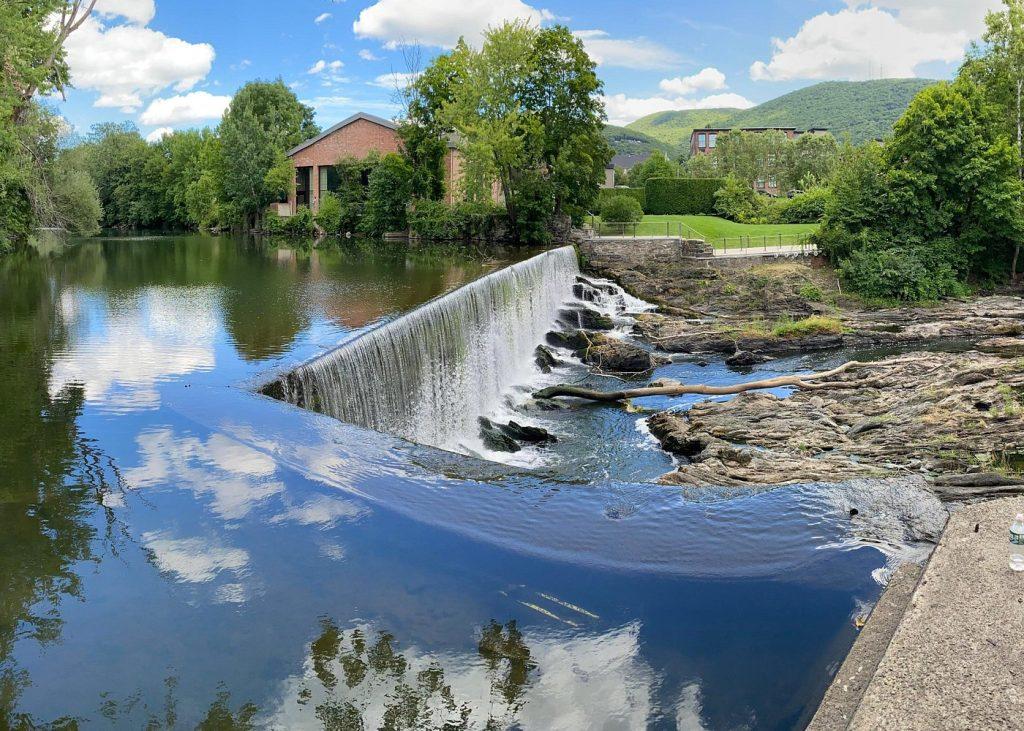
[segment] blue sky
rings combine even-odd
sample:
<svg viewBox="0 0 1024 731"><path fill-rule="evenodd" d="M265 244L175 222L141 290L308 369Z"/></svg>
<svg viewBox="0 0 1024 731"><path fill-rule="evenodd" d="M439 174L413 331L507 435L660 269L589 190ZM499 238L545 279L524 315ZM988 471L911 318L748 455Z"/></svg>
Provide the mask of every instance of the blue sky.
<svg viewBox="0 0 1024 731"><path fill-rule="evenodd" d="M234 91L247 80L283 78L302 100L316 108L319 124L326 126L358 110L394 117L394 75L409 71L402 46L416 46L424 64L461 35L476 41L484 27L522 16L540 24L563 23L580 36L600 67L610 121L624 123L655 110L724 106L749 106L821 80L917 76L942 79L955 72L967 44L980 35L985 11L997 7L1000 0L704 0L658 0L628 3L603 0L358 0L99 0L98 11L67 43L75 88L58 107L79 132L100 121L134 121L145 135L155 137L167 130L215 124Z"/></svg>

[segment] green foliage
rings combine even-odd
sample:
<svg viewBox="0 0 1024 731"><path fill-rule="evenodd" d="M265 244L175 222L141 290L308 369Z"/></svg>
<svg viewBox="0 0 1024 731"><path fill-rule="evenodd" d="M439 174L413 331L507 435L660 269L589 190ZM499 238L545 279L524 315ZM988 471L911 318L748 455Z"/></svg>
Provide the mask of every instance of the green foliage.
<svg viewBox="0 0 1024 731"><path fill-rule="evenodd" d="M644 188L604 188L599 191L596 205L599 210L607 199L625 195L634 198L640 205L643 210L645 208L646 196Z"/></svg>
<svg viewBox="0 0 1024 731"><path fill-rule="evenodd" d="M648 159L634 166L628 173L628 179L631 187L644 188L648 180L656 178L679 178L683 170L678 164L667 159L664 154L655 150Z"/></svg>
<svg viewBox="0 0 1024 731"><path fill-rule="evenodd" d="M279 216L271 214L266 217L264 226L270 235L278 235L292 237L311 237L314 233L314 217L312 211L307 207L300 207L294 215L288 216Z"/></svg>
<svg viewBox="0 0 1024 731"><path fill-rule="evenodd" d="M725 109L658 112L630 123L625 129L650 136L663 143L672 145L679 154L688 154L690 133L696 127L738 128L745 127L794 127L800 129L815 127L827 128L838 141L848 139L855 144L891 136L894 125L917 93L936 82L924 79L884 79L858 82L824 82L800 89L746 110L731 110Z"/></svg>
<svg viewBox="0 0 1024 731"><path fill-rule="evenodd" d="M600 215L603 222L629 223L638 222L643 218L644 212L642 208L635 198L625 195L620 195L606 198L601 202Z"/></svg>
<svg viewBox="0 0 1024 731"><path fill-rule="evenodd" d="M968 277L985 280L1008 273L1014 245L1024 234L1021 199L1024 188L1019 178L1020 159L980 88L968 75L952 83L937 84L920 92L896 126L893 138L883 147L869 145L845 153L833 179L833 194L826 206L825 224L819 236L819 245L837 264L850 286L865 295L898 300L929 299L962 293Z"/></svg>
<svg viewBox="0 0 1024 731"><path fill-rule="evenodd" d="M726 184L724 179L661 178L648 180L646 187L646 203L643 209L650 214L705 215L715 213L715 193Z"/></svg>
<svg viewBox="0 0 1024 731"><path fill-rule="evenodd" d="M822 334L839 334L845 331L845 328L840 320L834 318L814 315L800 320L783 320L775 324L771 331L771 335L778 338L796 338Z"/></svg>
<svg viewBox="0 0 1024 731"><path fill-rule="evenodd" d="M99 222L102 216L102 207L96 188L87 172L58 162L54 178L52 192L55 207L61 214L63 227L74 234L88 236L96 234L100 231Z"/></svg>
<svg viewBox="0 0 1024 731"><path fill-rule="evenodd" d="M538 28L519 20L488 30L478 51L461 40L451 52L439 56L415 83L410 108L411 121L437 134L456 132L463 157L463 194L468 201L489 200L492 182L497 180L503 193L511 236L517 241L539 243L548 239L548 224L554 216L566 214L578 219L592 206L612 152L602 136L603 107L600 97L601 83L581 41L562 26Z"/></svg>
<svg viewBox="0 0 1024 731"><path fill-rule="evenodd" d="M831 201L832 193L830 189L822 186L816 186L789 199L783 198L773 201L769 213L773 221L783 223L816 223L822 220Z"/></svg>
<svg viewBox="0 0 1024 731"><path fill-rule="evenodd" d="M621 127L613 125L604 125L602 132L607 142L616 154L634 155L648 153L658 149L667 156L677 155L677 151L674 146L657 139L641 131L627 127Z"/></svg>
<svg viewBox="0 0 1024 731"><path fill-rule="evenodd" d="M749 183L734 175L730 175L726 179L724 184L714 194L714 210L722 217L738 223L761 223L764 216L765 204L760 196L754 190Z"/></svg>
<svg viewBox="0 0 1024 731"><path fill-rule="evenodd" d="M361 231L373 236L380 236L387 232L400 231L408 228L406 209L411 198L413 171L408 162L400 155L390 153L382 158L369 175L366 201L360 226Z"/></svg>
<svg viewBox="0 0 1024 731"><path fill-rule="evenodd" d="M341 200L335 193L325 192L320 197L318 210L314 217L316 224L328 234L335 234L341 232L342 213L342 205Z"/></svg>
<svg viewBox="0 0 1024 731"><path fill-rule="evenodd" d="M840 264L840 274L843 280L851 289L867 297L892 301L907 301L936 300L943 297L966 295L969 291L954 266L938 257L926 247L904 249L895 247L886 249L857 249Z"/></svg>
<svg viewBox="0 0 1024 731"><path fill-rule="evenodd" d="M409 224L412 232L423 239L439 241L463 241L477 239L488 239L499 221L504 217L503 209L492 204L463 202L452 206L440 201L418 200L409 215Z"/></svg>
<svg viewBox="0 0 1024 731"><path fill-rule="evenodd" d="M445 194L445 156L448 150L448 145L441 132L422 124L417 124L406 121L399 126L398 132L402 142L402 153L413 172L411 182L413 197L432 200L440 200Z"/></svg>
<svg viewBox="0 0 1024 731"><path fill-rule="evenodd" d="M258 81L246 83L234 96L219 128L224 157L228 163L224 168L223 190L226 198L243 217L246 226L257 229L265 209L280 195L278 175L272 175L268 183L268 173L281 164L281 154L299 143L316 135L319 131L313 120L313 110L299 102L295 95L281 80L271 82Z"/></svg>

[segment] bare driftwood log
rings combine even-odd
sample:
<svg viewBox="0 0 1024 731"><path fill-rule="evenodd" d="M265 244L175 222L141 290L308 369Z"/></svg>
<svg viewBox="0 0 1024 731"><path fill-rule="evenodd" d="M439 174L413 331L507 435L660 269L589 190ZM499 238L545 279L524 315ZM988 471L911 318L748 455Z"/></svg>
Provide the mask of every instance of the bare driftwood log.
<svg viewBox="0 0 1024 731"><path fill-rule="evenodd" d="M873 363L850 361L834 369L810 374L777 377L726 386L714 386L702 384L676 384L652 386L605 392L569 385L556 385L539 390L532 395L536 398L552 398L564 396L604 402L617 402L637 398L656 396L705 395L730 395L755 390L789 387L805 390L842 389L869 387L876 381L869 380L828 382L824 380L851 370L865 367L882 368L904 364L915 359L911 358L897 358Z"/></svg>

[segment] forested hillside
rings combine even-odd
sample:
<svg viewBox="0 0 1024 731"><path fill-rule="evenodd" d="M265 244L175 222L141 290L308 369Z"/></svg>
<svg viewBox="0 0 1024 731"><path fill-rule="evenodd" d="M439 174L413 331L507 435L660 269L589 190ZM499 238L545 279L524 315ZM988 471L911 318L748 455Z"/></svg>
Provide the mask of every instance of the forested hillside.
<svg viewBox="0 0 1024 731"><path fill-rule="evenodd" d="M636 120L624 128L612 128L618 136L623 129L643 134L672 147L675 154L687 154L690 132L697 127L709 126L730 127L791 126L800 128L827 127L839 140L848 135L854 144L870 139L885 137L892 133L892 126L919 91L935 81L924 79L884 79L859 82L824 82L795 91L746 110L731 109L690 110L659 112ZM606 131L609 141L616 150L622 152L616 138Z"/></svg>

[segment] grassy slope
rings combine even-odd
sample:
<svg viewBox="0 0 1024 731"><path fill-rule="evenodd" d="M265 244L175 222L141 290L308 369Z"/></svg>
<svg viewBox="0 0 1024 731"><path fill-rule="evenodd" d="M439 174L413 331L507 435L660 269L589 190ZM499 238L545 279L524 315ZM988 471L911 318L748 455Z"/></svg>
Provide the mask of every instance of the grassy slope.
<svg viewBox="0 0 1024 731"><path fill-rule="evenodd" d="M733 248L744 246L779 245L797 245L804 236L816 230L818 224L741 224L713 216L646 215L636 229L637 235L686 235L686 231L678 226L680 222L698 233L710 243L715 243ZM622 230L629 234L634 233L631 225ZM606 231L606 233L617 233L617 231Z"/></svg>
<svg viewBox="0 0 1024 731"><path fill-rule="evenodd" d="M626 129L637 130L672 146L682 153L688 145L690 133L695 126L749 127L760 126L826 127L840 140L847 134L854 143L889 135L893 125L919 90L935 82L927 79L884 79L864 82L824 82L795 91L747 110L692 110L656 113L632 122Z"/></svg>

